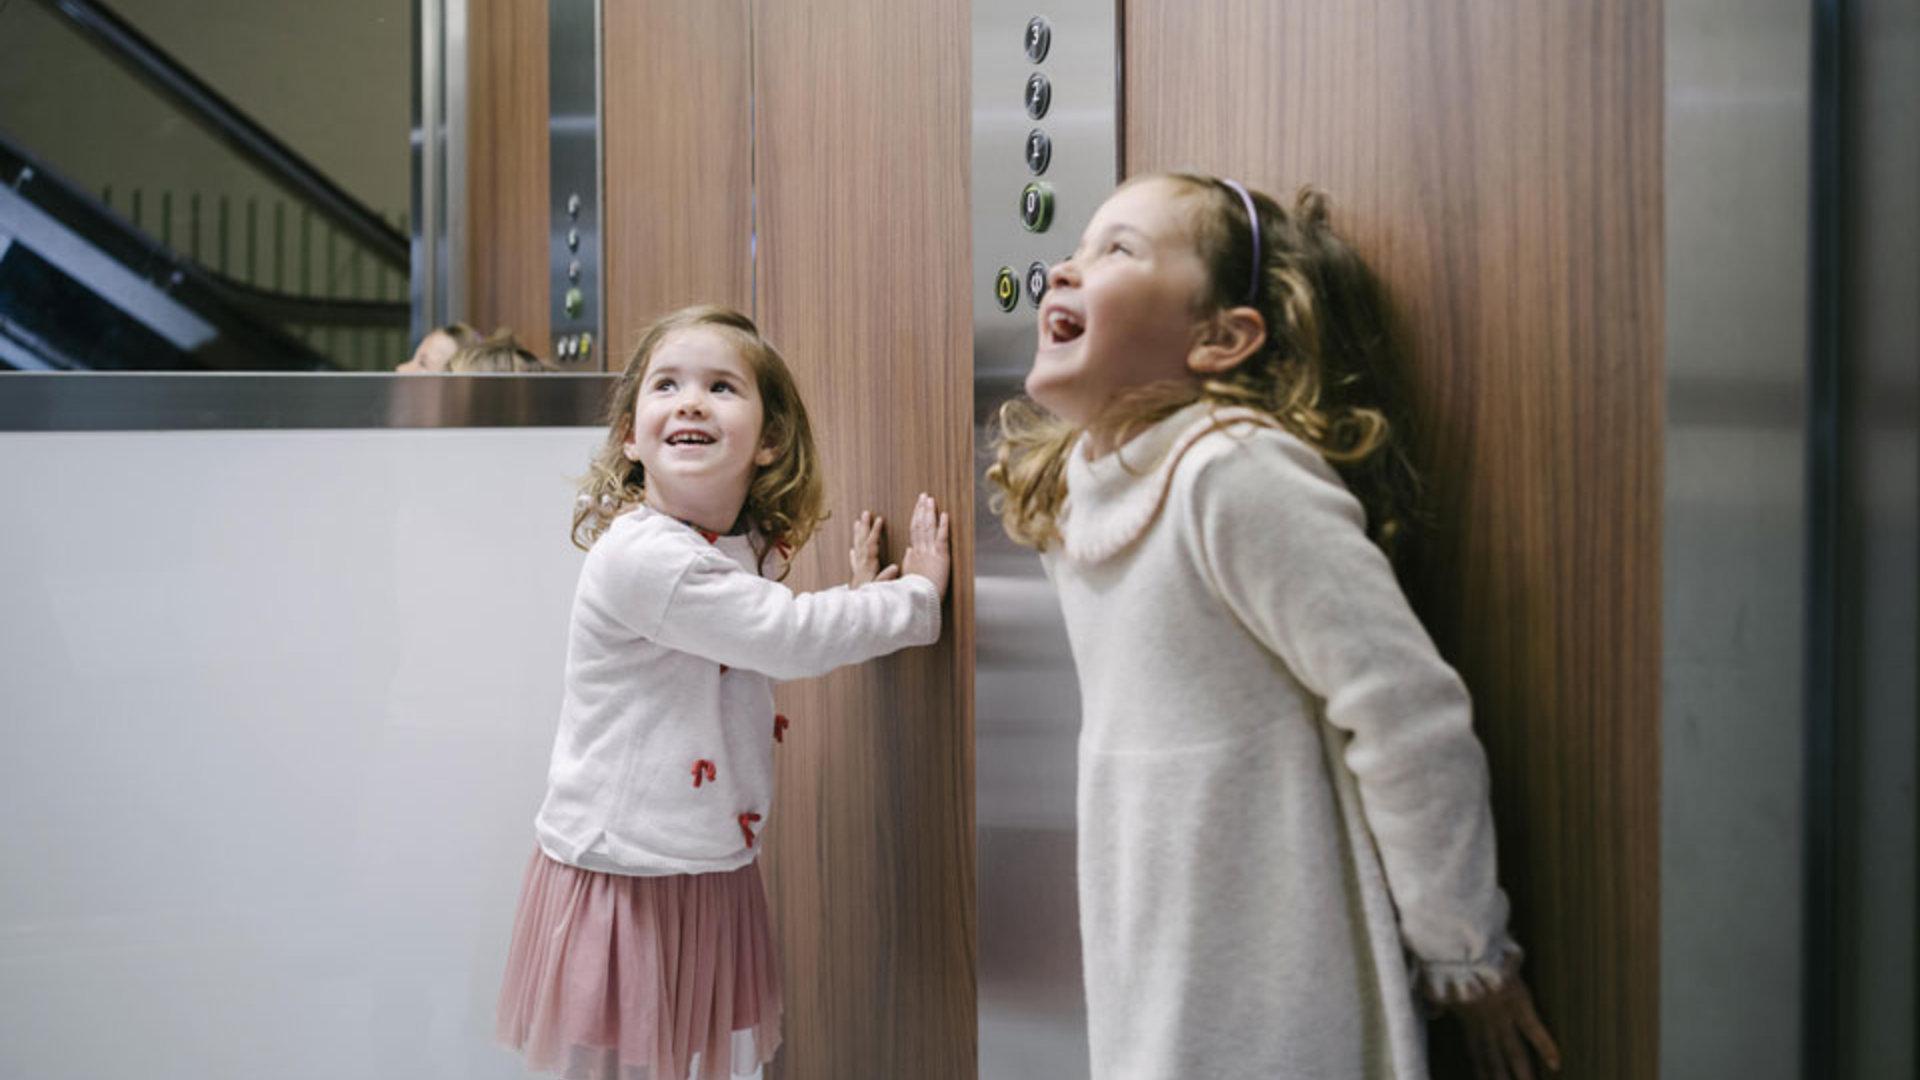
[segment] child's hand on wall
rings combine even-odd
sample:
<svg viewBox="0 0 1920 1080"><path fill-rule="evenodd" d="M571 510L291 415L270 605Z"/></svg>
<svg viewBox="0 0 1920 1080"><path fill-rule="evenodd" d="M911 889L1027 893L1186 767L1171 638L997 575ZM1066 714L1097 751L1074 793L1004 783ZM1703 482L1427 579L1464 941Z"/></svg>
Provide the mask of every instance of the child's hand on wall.
<svg viewBox="0 0 1920 1080"><path fill-rule="evenodd" d="M1547 1068L1557 1072L1561 1066L1557 1046L1535 1013L1529 989L1514 970L1499 988L1475 1000L1446 1006L1461 1020L1478 1080L1535 1080L1537 1075L1531 1062L1535 1053Z"/></svg>
<svg viewBox="0 0 1920 1080"><path fill-rule="evenodd" d="M853 541L849 554L852 573L850 588L856 588L873 581L887 581L899 576L900 568L897 564L880 569L881 552L884 536L884 519L864 510L854 524Z"/></svg>
<svg viewBox="0 0 1920 1080"><path fill-rule="evenodd" d="M909 547L901 563L904 573L922 576L931 581L943 596L948 586L951 559L950 546L950 523L947 513L939 512L933 497L923 493L918 498L911 522Z"/></svg>

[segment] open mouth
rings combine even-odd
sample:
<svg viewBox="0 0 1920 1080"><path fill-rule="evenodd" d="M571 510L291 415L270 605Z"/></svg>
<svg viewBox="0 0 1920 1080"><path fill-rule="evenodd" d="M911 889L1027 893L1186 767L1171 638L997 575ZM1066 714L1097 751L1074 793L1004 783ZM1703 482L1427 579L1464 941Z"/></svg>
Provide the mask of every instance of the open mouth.
<svg viewBox="0 0 1920 1080"><path fill-rule="evenodd" d="M1056 307L1044 311L1042 321L1044 334L1047 344L1063 344L1075 340L1084 333L1084 325L1076 315L1063 309Z"/></svg>
<svg viewBox="0 0 1920 1080"><path fill-rule="evenodd" d="M670 446L710 445L716 441L710 436L703 433L687 431L673 432L665 440L666 444Z"/></svg>

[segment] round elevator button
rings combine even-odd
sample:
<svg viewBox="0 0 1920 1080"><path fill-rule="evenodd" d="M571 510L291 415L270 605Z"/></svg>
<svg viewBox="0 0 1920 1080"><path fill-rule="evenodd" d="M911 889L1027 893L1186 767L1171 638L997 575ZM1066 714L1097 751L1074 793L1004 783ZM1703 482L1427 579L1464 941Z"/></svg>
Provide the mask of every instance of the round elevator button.
<svg viewBox="0 0 1920 1080"><path fill-rule="evenodd" d="M1049 227L1054 210L1053 190L1048 183L1035 181L1026 185L1022 191L1021 204L1021 218L1025 229L1034 232L1043 232Z"/></svg>
<svg viewBox="0 0 1920 1080"><path fill-rule="evenodd" d="M1038 120L1045 116L1049 108L1051 95L1051 83L1044 74L1036 72L1027 81L1025 91L1025 105L1027 113L1031 119Z"/></svg>
<svg viewBox="0 0 1920 1080"><path fill-rule="evenodd" d="M1046 170L1050 162L1051 150L1051 139L1045 132L1037 128L1030 131L1025 144L1025 156L1030 172L1034 175L1042 175Z"/></svg>
<svg viewBox="0 0 1920 1080"><path fill-rule="evenodd" d="M1037 16L1029 20L1025 36L1025 51L1030 62L1038 64L1045 59L1049 51L1051 36L1050 24L1045 17Z"/></svg>
<svg viewBox="0 0 1920 1080"><path fill-rule="evenodd" d="M1020 293L1020 284L1015 271L1010 267L1002 267L997 271L994 289L996 303L1002 311L1011 312L1017 305Z"/></svg>
<svg viewBox="0 0 1920 1080"><path fill-rule="evenodd" d="M578 227L570 227L566 235L566 242L569 251L578 251L580 242L580 233Z"/></svg>
<svg viewBox="0 0 1920 1080"><path fill-rule="evenodd" d="M577 219L581 210L582 202L580 197L576 192L568 196L566 207L567 214L570 219Z"/></svg>
<svg viewBox="0 0 1920 1080"><path fill-rule="evenodd" d="M577 318L584 309L584 294L578 287L568 289L564 295L563 304L565 314L570 318Z"/></svg>
<svg viewBox="0 0 1920 1080"><path fill-rule="evenodd" d="M1038 308L1047 289L1048 267L1045 263L1037 261L1031 264L1027 272L1027 294L1030 305Z"/></svg>

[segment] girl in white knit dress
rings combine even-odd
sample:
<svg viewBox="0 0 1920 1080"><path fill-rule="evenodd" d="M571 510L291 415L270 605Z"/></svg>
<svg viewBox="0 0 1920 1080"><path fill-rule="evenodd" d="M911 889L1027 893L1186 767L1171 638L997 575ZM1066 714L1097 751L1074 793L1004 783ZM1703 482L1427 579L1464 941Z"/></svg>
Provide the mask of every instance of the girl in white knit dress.
<svg viewBox="0 0 1920 1080"><path fill-rule="evenodd" d="M1531 1049L1556 1070L1559 1053L1532 1008L1498 884L1485 759L1471 729L1467 693L1406 604L1384 550L1401 530L1416 483L1398 440L1383 300L1362 263L1330 230L1322 197L1305 191L1291 210L1230 180L1176 173L1132 180L1099 207L1072 256L1050 270L1027 394L1001 411L994 505L1014 538L1038 548L1060 595L1083 694L1078 801L1079 887L1092 1071L1098 1080L1426 1077L1421 999L1459 1014L1481 1076L1532 1077Z"/></svg>
<svg viewBox="0 0 1920 1080"><path fill-rule="evenodd" d="M776 580L823 517L821 483L807 415L786 364L746 317L720 308L690 308L653 324L608 396L608 439L592 463L573 519L573 540L588 551L573 603L563 702L545 799L535 821L537 845L525 876L499 1007L499 1036L537 1071L583 1080L711 1080L756 1073L779 1046L782 993L765 892L755 861L772 812L772 754L787 721L774 713L771 680L807 677L937 638L949 567L949 522L927 495L919 497L902 565L879 570L881 520L864 513L854 527L853 587L796 595Z"/></svg>

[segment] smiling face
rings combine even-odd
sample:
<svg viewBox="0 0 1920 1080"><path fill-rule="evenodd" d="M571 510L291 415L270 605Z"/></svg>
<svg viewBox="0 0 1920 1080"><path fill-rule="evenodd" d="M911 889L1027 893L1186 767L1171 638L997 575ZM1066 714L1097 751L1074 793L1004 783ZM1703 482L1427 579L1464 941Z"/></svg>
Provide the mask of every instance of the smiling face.
<svg viewBox="0 0 1920 1080"><path fill-rule="evenodd" d="M762 445L764 409L756 379L737 342L723 330L701 326L671 332L654 350L636 390L625 454L644 466L646 502L655 509L713 531L726 532L738 517L756 468L771 462L775 453Z"/></svg>
<svg viewBox="0 0 1920 1080"><path fill-rule="evenodd" d="M1199 307L1208 276L1186 216L1185 193L1173 182L1156 179L1121 187L1095 212L1074 255L1051 269L1048 290L1039 312L1038 343L1034 366L1025 383L1027 394L1056 415L1076 424L1091 423L1118 394L1154 383L1200 379L1187 363L1206 326Z"/></svg>

